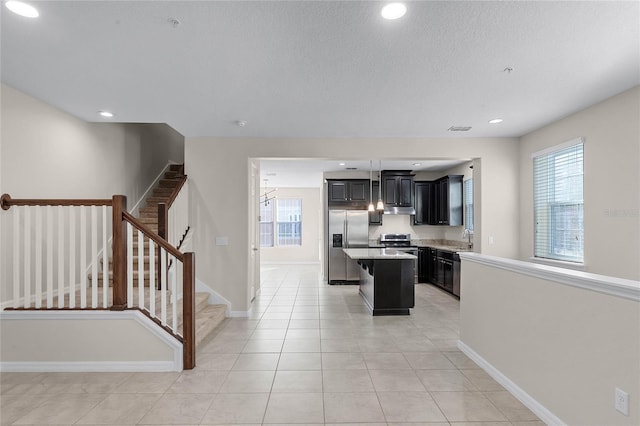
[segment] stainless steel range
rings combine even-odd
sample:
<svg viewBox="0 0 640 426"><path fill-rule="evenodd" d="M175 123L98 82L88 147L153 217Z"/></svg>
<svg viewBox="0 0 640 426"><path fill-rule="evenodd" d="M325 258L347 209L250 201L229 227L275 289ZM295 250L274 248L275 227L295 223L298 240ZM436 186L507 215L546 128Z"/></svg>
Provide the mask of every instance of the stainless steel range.
<svg viewBox="0 0 640 426"><path fill-rule="evenodd" d="M415 265L415 278L414 282L417 283L418 281L418 246L412 245L411 242L411 238L410 234L380 234L380 244L386 248L392 248L396 250L408 253L416 256Z"/></svg>

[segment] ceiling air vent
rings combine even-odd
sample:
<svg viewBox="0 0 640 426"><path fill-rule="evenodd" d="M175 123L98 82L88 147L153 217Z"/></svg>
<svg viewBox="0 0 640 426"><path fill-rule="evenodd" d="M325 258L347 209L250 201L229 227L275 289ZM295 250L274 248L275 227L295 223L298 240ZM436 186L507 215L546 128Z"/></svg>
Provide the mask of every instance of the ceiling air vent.
<svg viewBox="0 0 640 426"><path fill-rule="evenodd" d="M455 132L462 131L468 131L472 128L469 126L452 126L447 130L450 131L457 131Z"/></svg>
<svg viewBox="0 0 640 426"><path fill-rule="evenodd" d="M346 167L346 170L357 170L357 167Z"/></svg>

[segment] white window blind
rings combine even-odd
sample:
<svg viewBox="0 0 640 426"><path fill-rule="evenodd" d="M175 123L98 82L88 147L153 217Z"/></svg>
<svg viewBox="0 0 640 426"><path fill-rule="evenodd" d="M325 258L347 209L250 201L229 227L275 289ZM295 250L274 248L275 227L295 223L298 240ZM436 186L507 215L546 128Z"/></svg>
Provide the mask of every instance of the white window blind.
<svg viewBox="0 0 640 426"><path fill-rule="evenodd" d="M260 203L260 247L274 247L274 213L273 215L274 207L273 209L274 203L272 199L268 201Z"/></svg>
<svg viewBox="0 0 640 426"><path fill-rule="evenodd" d="M474 230L473 205L473 179L469 179L464 182L464 220L465 228L472 231Z"/></svg>
<svg viewBox="0 0 640 426"><path fill-rule="evenodd" d="M534 155L534 213L535 227L534 250L535 257L580 263L584 262L583 188L583 144L580 138L579 143L575 143L542 153Z"/></svg>
<svg viewBox="0 0 640 426"><path fill-rule="evenodd" d="M277 245L301 245L302 243L301 229L302 219L302 199L277 199Z"/></svg>

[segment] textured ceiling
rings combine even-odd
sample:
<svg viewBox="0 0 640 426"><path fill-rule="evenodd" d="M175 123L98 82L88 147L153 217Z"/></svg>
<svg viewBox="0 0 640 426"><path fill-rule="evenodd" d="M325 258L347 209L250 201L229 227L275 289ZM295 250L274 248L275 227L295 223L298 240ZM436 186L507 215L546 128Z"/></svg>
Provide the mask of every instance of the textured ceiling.
<svg viewBox="0 0 640 426"><path fill-rule="evenodd" d="M608 1L529 2L407 1L408 14L397 21L384 21L379 14L382 2L336 1L47 1L31 3L40 9L40 18L31 21L1 9L1 81L89 121L106 121L96 115L98 110L113 110L117 122L166 122L186 136L263 137L468 137L519 136L640 83L639 60L639 2ZM449 126L473 126L467 133L448 133ZM488 119L503 117L504 123L490 126ZM168 20L175 17L181 23L175 28ZM247 126L236 126L236 120L247 120Z"/></svg>

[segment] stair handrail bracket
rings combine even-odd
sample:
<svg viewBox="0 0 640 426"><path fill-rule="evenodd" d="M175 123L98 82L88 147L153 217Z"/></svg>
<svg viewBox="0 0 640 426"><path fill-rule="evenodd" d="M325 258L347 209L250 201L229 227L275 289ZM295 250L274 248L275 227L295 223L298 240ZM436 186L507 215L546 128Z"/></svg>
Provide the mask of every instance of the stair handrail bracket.
<svg viewBox="0 0 640 426"><path fill-rule="evenodd" d="M0 308L27 310L98 310L109 311L138 310L180 342L183 347L183 369L195 368L195 255L191 252L184 253L127 211L127 198L123 195L113 195L111 199L14 199L8 194L1 194L0 208L6 212L11 227L6 243L11 247L9 264L12 272L13 286L11 299Z"/></svg>

